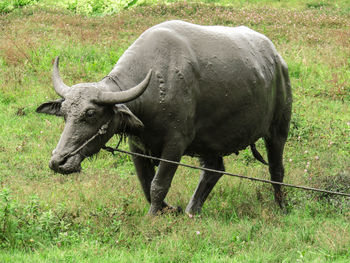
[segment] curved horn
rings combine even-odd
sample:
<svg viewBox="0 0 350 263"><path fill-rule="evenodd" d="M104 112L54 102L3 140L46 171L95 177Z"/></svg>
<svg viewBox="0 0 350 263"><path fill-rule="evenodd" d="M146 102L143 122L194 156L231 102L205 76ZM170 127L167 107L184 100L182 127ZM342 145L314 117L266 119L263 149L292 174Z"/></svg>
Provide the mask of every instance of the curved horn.
<svg viewBox="0 0 350 263"><path fill-rule="evenodd" d="M124 103L133 100L141 95L146 89L149 83L152 73L152 69L150 69L147 75L143 81L136 86L130 89L124 91L118 92L100 92L97 100L95 101L98 103L109 104L113 104Z"/></svg>
<svg viewBox="0 0 350 263"><path fill-rule="evenodd" d="M58 69L59 63L59 57L56 57L53 67L52 79L54 88L57 94L64 98L69 88L69 86L65 85L62 80L59 73L59 67Z"/></svg>

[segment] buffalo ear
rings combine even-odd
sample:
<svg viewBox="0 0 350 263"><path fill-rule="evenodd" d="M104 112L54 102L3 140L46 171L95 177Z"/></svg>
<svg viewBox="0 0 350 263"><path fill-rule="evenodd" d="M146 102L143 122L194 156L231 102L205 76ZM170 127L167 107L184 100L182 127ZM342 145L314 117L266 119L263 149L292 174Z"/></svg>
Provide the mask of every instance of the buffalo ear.
<svg viewBox="0 0 350 263"><path fill-rule="evenodd" d="M134 134L144 128L144 125L139 118L138 118L132 113L128 107L123 104L116 104L113 109L116 116L119 120L120 125L119 129L123 132L131 134Z"/></svg>
<svg viewBox="0 0 350 263"><path fill-rule="evenodd" d="M63 114L61 110L61 105L63 101L63 99L58 99L60 100L51 101L44 103L37 108L36 111L38 113L42 113L59 116L63 116Z"/></svg>

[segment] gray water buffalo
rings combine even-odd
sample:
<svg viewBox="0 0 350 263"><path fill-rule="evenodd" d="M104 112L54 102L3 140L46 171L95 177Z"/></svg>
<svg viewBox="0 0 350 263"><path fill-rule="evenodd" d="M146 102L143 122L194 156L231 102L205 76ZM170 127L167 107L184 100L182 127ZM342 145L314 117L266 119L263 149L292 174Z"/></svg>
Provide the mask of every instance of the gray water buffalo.
<svg viewBox="0 0 350 263"><path fill-rule="evenodd" d="M238 152L250 146L255 157L263 162L262 158L253 144L260 138L264 139L267 151L269 170L272 180L282 182L284 176L283 151L289 129L292 101L291 87L286 64L268 38L246 27L200 26L181 21L168 21L152 27L144 32L125 52L109 74L99 82L77 84L71 87L64 84L60 77L57 57L53 67L53 85L56 92L62 99L45 103L37 108L37 112L62 116L65 120L65 127L57 146L53 152L49 165L56 172L67 174L80 171L83 159L98 152L114 134L128 135L130 149L137 153L143 153L179 162L183 155L200 157L201 166L224 171L223 156ZM170 187L177 165L160 161L159 163L139 157L133 157L137 175L147 200L150 204L149 214L155 214L166 209L176 209L164 201ZM204 171L201 175L198 185L185 211L191 214L200 212L207 197L222 174ZM277 203L283 206L283 196L279 185L273 185ZM98 133L102 126L106 130L102 133Z"/></svg>

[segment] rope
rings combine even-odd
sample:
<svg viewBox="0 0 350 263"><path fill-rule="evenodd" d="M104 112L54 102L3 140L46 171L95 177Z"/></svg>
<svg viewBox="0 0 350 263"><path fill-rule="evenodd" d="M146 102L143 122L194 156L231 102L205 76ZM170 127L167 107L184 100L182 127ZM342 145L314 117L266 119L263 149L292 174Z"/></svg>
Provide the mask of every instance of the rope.
<svg viewBox="0 0 350 263"><path fill-rule="evenodd" d="M98 136L102 135L106 133L109 125L111 121L111 120L109 121L103 125L101 127L95 135L94 135L88 140L75 150L73 152L69 153L62 158L65 159L76 154L89 143L93 140ZM120 142L119 142L117 147L119 147Z"/></svg>
<svg viewBox="0 0 350 263"><path fill-rule="evenodd" d="M324 193L335 195L345 196L346 197L350 197L350 193L345 193L315 188L304 186L295 185L281 182L274 181L263 179L250 177L242 175L234 174L224 171L201 167L185 164L178 162L165 159L151 156L139 153L131 152L110 147L105 146L101 148L111 153L114 155L115 150L116 151L122 153L128 154L134 156L150 159L165 162L172 164L178 165L189 168L222 174L228 175L233 177L237 177L243 179L247 179L252 181L256 181L264 183L270 183L275 185L279 185L289 187L312 191Z"/></svg>
<svg viewBox="0 0 350 263"><path fill-rule="evenodd" d="M201 167L185 164L178 162L156 157L151 156L139 153L132 152L118 149L121 142L122 138L118 141L118 145L115 148L104 146L101 148L107 151L112 153L114 156L114 152L118 152L128 154L134 156L165 162L193 169L217 173L224 175L228 175L233 177L237 177L243 179L265 183L270 183L275 185L279 185L288 187L301 189L305 190L318 192L341 196L350 197L350 194L348 193L339 192L322 189L296 185L280 182L263 179L245 176L231 173L224 171ZM64 158L67 158L78 153L79 151L98 136L106 133L111 120L110 120L101 126L97 133L88 140L78 148L74 151L66 155Z"/></svg>

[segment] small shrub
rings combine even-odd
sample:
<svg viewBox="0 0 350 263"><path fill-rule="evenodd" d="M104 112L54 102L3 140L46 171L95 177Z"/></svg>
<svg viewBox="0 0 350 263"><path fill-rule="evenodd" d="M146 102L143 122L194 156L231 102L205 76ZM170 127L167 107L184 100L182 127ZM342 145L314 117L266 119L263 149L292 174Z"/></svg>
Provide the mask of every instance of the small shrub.
<svg viewBox="0 0 350 263"><path fill-rule="evenodd" d="M137 4L139 0L121 0L117 1L109 0L65 0L64 3L65 8L75 13L87 15L96 15L111 14L119 12L120 10L127 9Z"/></svg>
<svg viewBox="0 0 350 263"><path fill-rule="evenodd" d="M8 13L18 8L38 2L40 0L5 0L0 2L0 14L3 13Z"/></svg>
<svg viewBox="0 0 350 263"><path fill-rule="evenodd" d="M321 179L319 183L321 187L322 188L329 191L340 192L346 193L350 194L350 172L348 171L343 171L334 176L328 176ZM333 206L343 211L350 208L350 199L342 196L334 195L326 193L324 193L319 196L320 200L325 200Z"/></svg>
<svg viewBox="0 0 350 263"><path fill-rule="evenodd" d="M323 7L326 7L330 5L329 3L321 2L308 2L310 3L306 3L306 6L309 8L319 9Z"/></svg>
<svg viewBox="0 0 350 263"><path fill-rule="evenodd" d="M57 244L57 243L70 245L77 239L76 236L79 231L79 227L75 224L74 220L76 216L72 213L62 204L58 204L58 206L55 210L49 209L44 209L37 196L31 196L27 204L21 204L12 198L10 190L5 188L0 191L0 248L24 248L32 250L42 243L51 244Z"/></svg>

